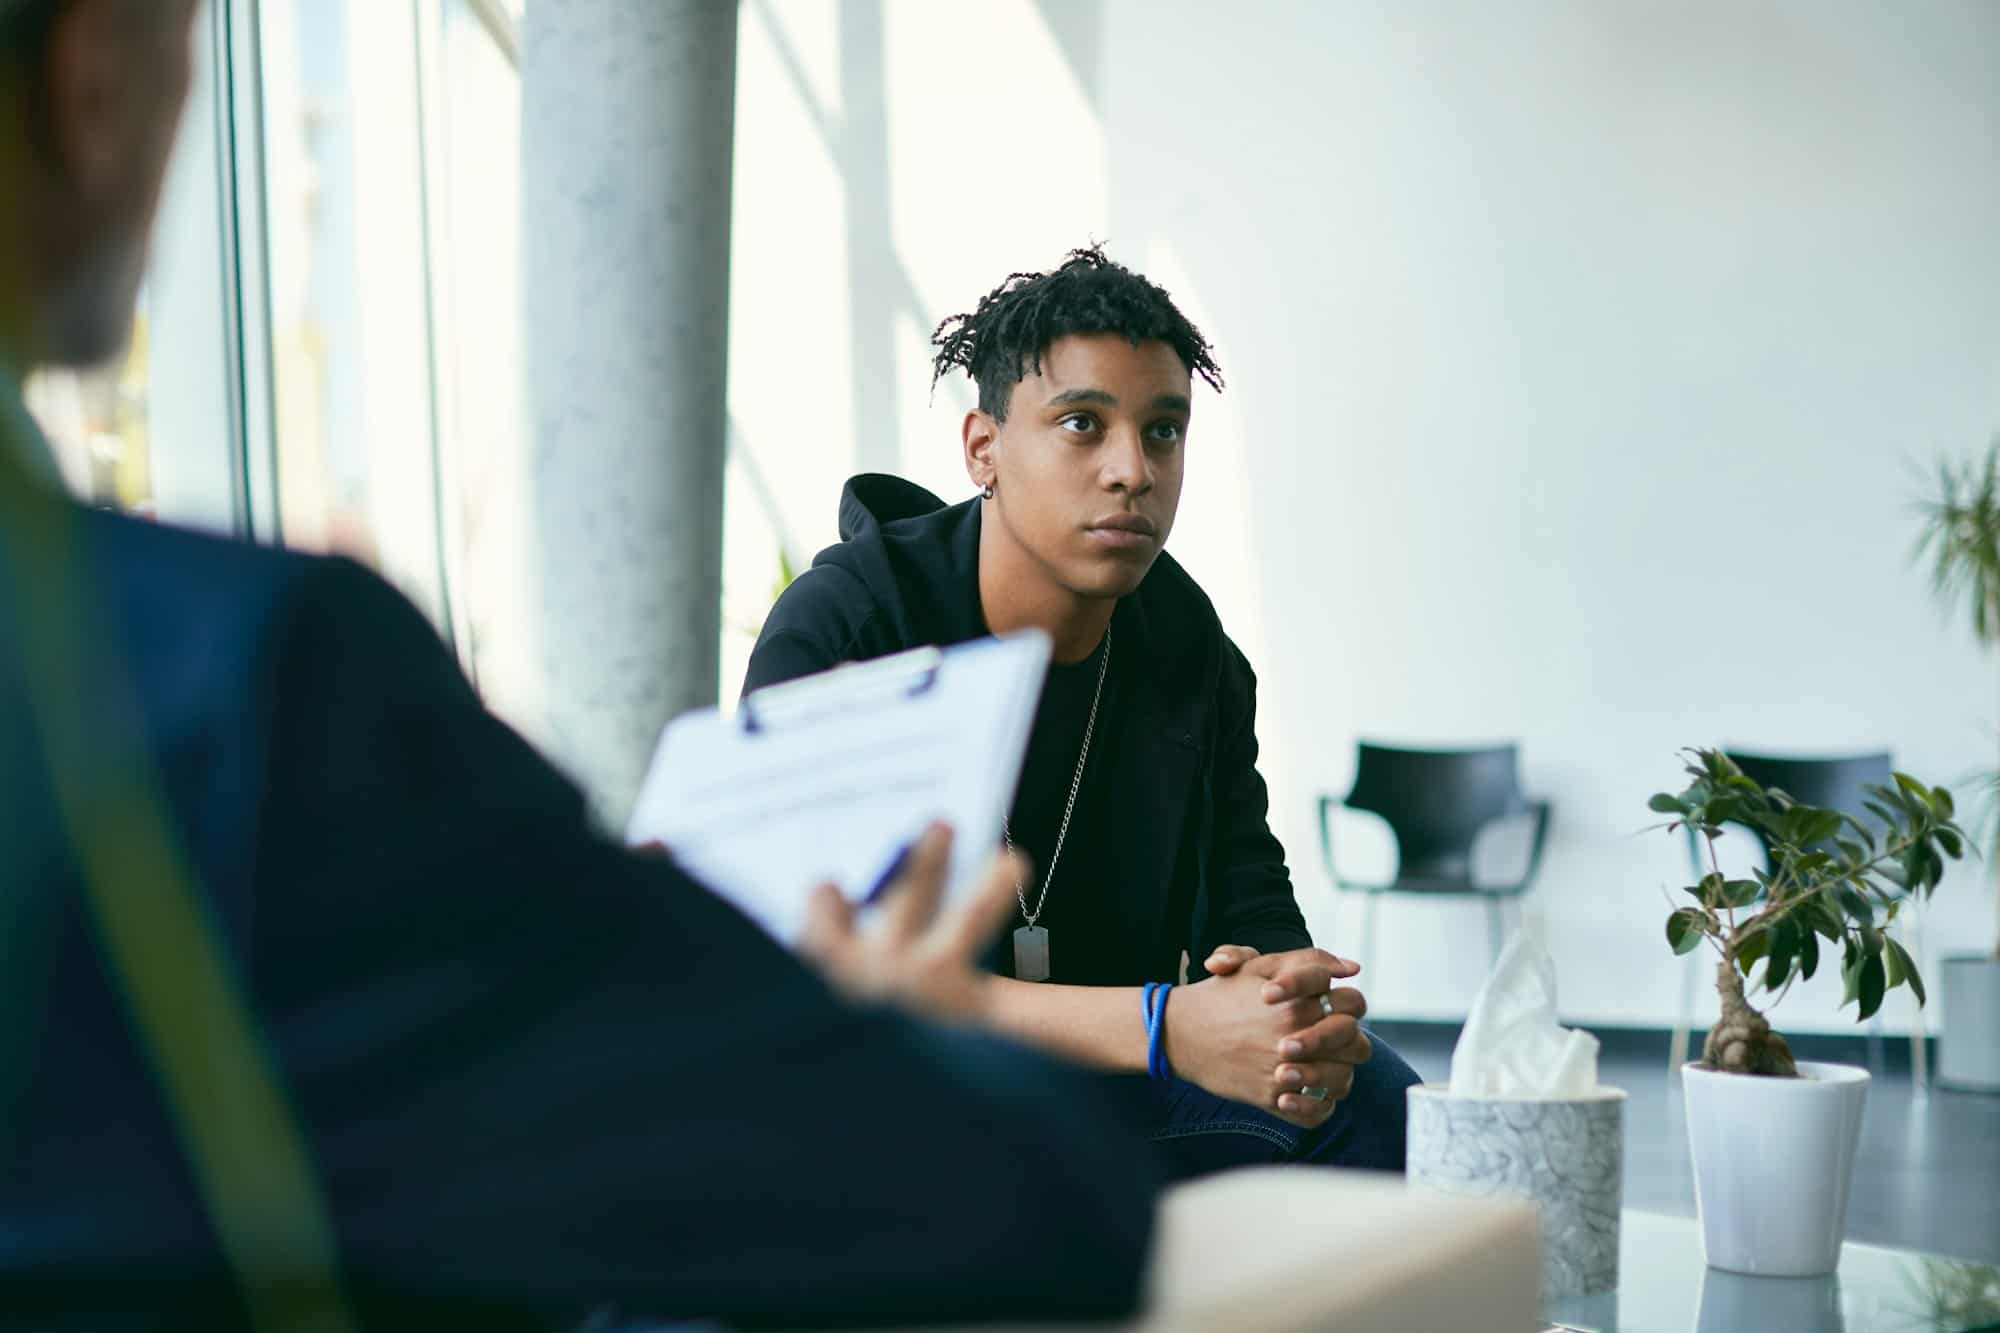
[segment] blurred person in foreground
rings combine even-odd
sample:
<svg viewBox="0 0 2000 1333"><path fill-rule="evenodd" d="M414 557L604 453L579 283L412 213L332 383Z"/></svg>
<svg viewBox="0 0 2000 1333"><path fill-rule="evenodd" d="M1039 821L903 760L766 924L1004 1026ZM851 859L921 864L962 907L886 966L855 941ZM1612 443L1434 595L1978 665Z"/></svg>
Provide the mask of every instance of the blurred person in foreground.
<svg viewBox="0 0 2000 1333"><path fill-rule="evenodd" d="M62 495L18 388L34 367L91 365L114 355L129 325L164 168L188 82L193 0L0 0L0 527L0 950L0 1323L7 1327L337 1330L389 1326L565 1328L593 1312L757 1326L1110 1316L1133 1307L1152 1220L1152 1177L1076 1076L1011 1047L852 1003L664 861L635 858L589 831L579 794L481 706L420 615L358 565L251 548L79 508ZM947 837L934 829L895 892L887 929L860 937L822 900L816 950L841 985L948 1016L963 1008L975 957L1011 884L1000 871L967 911L936 911Z"/></svg>
<svg viewBox="0 0 2000 1333"><path fill-rule="evenodd" d="M1017 273L937 331L933 381L962 368L977 384L977 406L962 418L962 463L979 494L955 506L896 476L857 476L840 499L841 538L783 593L763 627L747 671L747 689L912 647L1037 626L1055 641L1009 826L1011 842L1032 855L1036 873L1017 882L1013 940L993 950L978 1010L991 1027L1112 1073L1153 1075L1145 1084L1126 1082L1161 1168L1177 1179L1235 1166L1293 1162L1402 1171L1410 1067L1363 1031L1357 964L1315 948L1297 905L1257 764L1255 676L1202 589L1165 550L1182 494L1196 374L1218 390L1222 378L1208 341L1159 287L1090 247L1046 273Z"/></svg>

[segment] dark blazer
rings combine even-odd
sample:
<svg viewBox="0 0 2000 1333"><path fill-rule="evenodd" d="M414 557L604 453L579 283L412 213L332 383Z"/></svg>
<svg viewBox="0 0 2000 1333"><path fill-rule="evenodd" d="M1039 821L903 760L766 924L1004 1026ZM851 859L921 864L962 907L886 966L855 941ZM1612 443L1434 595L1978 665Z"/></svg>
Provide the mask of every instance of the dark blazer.
<svg viewBox="0 0 2000 1333"><path fill-rule="evenodd" d="M577 792L480 704L425 621L383 582L351 563L258 550L72 507L30 487L0 458L0 878L7 893L0 1026L0 1325L102 1329L243 1326L202 1196L84 896L78 839L117 840L117 824L66 829L53 793L58 781L94 782L101 753L52 753L22 668L49 640L47 620L29 623L21 590L47 586L56 560L80 597L60 609L87 648L74 682L88 711L128 690L134 709L90 711L108 754L136 743L158 774L157 795L305 1139L315 1180L333 1217L350 1297L375 1324L480 1317L482 1328L563 1326L606 1301L633 1313L758 1325L1115 1315L1135 1303L1154 1188L1124 1129L1098 1114L1083 1080L1015 1048L848 1006L729 907L663 863L635 858L591 832ZM25 535L58 511L80 539L67 554Z"/></svg>
<svg viewBox="0 0 2000 1333"><path fill-rule="evenodd" d="M1256 767L1255 674L1223 630L1210 600L1170 556L1162 553L1136 592L1120 601L1111 622L1121 660L1145 664L1129 677L1131 692L1105 745L1124 873L1113 887L1132 926L1133 954L1125 984L1176 979L1183 949L1197 980L1201 961L1220 943L1245 944L1266 952L1307 947L1312 943L1295 901L1281 845L1268 829L1268 790ZM829 548L779 598L762 630L747 672L745 690L916 646L962 642L988 634L977 589L981 507L977 500L946 507L936 496L901 479L877 474L853 478L841 499L840 544Z"/></svg>

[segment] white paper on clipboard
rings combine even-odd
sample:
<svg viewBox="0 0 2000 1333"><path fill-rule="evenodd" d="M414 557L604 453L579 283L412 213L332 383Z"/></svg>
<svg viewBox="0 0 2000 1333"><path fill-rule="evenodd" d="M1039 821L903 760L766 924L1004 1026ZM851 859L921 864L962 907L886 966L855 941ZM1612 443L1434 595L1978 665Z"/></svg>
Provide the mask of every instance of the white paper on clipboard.
<svg viewBox="0 0 2000 1333"><path fill-rule="evenodd" d="M999 843L1048 667L1051 640L1036 629L942 649L921 649L766 688L746 696L733 717L706 709L676 718L663 731L626 832L630 844L665 843L677 863L788 946L798 941L811 889L830 880L855 902L866 896L907 845L933 820L947 821L955 831L946 902L970 891Z"/></svg>

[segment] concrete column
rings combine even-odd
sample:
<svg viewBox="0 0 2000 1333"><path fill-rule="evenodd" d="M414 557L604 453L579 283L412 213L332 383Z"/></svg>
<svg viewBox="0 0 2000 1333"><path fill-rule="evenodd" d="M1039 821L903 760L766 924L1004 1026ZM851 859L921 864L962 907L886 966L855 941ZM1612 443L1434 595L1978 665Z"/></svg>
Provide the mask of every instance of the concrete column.
<svg viewBox="0 0 2000 1333"><path fill-rule="evenodd" d="M586 788L601 818L617 828L627 815L661 724L679 711L717 701L731 180L737 0L529 0L522 31L522 265L529 569L543 680L537 737Z"/></svg>

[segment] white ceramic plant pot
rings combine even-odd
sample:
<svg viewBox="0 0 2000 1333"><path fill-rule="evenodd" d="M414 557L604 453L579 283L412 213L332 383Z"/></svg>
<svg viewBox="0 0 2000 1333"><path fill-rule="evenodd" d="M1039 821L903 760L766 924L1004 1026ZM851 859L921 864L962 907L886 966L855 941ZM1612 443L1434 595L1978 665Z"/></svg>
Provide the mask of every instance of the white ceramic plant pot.
<svg viewBox="0 0 2000 1333"><path fill-rule="evenodd" d="M2000 960L1988 955L1964 954L1944 958L1938 976L1943 1018L1938 1040L1938 1082L1954 1089L1987 1092L2000 1091Z"/></svg>
<svg viewBox="0 0 2000 1333"><path fill-rule="evenodd" d="M1686 1114L1707 1264L1720 1270L1764 1276L1809 1277L1832 1273L1839 1263L1853 1166L1870 1077L1866 1070L1848 1065L1799 1062L1800 1078L1788 1079L1721 1073L1692 1062L1682 1067Z"/></svg>

